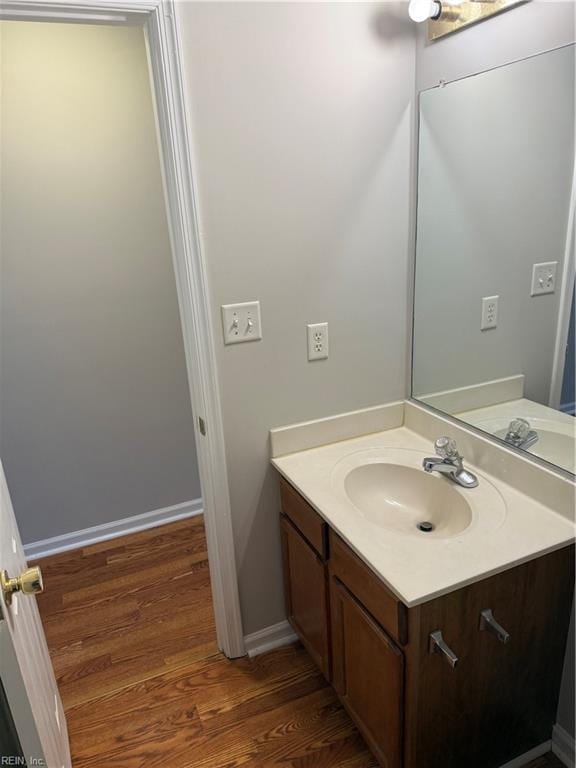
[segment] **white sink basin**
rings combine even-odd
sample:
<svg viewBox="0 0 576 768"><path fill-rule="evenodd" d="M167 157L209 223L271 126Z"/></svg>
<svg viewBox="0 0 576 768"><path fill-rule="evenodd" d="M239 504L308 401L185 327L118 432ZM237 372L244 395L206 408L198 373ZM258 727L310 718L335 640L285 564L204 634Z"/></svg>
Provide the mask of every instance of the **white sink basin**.
<svg viewBox="0 0 576 768"><path fill-rule="evenodd" d="M337 464L332 473L332 483L338 491L345 494L355 511L372 524L397 534L418 537L422 539L444 539L465 535L473 529L496 530L506 518L506 507L501 495L487 479L479 475L479 486L471 489L462 488L447 477L423 472L422 461L426 454L415 450L395 448L381 448L377 450L359 451L348 455Z"/></svg>
<svg viewBox="0 0 576 768"><path fill-rule="evenodd" d="M360 465L349 472L344 482L346 493L355 506L372 522L405 534L420 535L425 532L429 536L442 537L455 535L468 527L472 521L472 511L467 500L446 482L440 482L438 478L414 468L396 464L375 463Z"/></svg>

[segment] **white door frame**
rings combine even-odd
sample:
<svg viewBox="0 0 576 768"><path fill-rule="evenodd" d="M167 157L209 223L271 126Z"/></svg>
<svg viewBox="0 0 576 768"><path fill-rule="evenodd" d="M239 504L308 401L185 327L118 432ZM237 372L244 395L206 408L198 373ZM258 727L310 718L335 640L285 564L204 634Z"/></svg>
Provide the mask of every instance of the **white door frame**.
<svg viewBox="0 0 576 768"><path fill-rule="evenodd" d="M576 160L575 158L573 171L571 197L569 204L564 260L562 271L556 333L549 400L550 407L559 410L560 405L570 325L570 319L576 272L576 244L575 240L576 214Z"/></svg>
<svg viewBox="0 0 576 768"><path fill-rule="evenodd" d="M234 658L245 654L240 608L226 461L224 436L215 348L215 337L211 317L206 264L200 245L191 156L190 132L185 108L180 44L172 0L1 0L0 19L30 21L121 24L141 25L145 29L154 96L171 240L196 436L218 644L227 657ZM200 418L205 426L201 431Z"/></svg>

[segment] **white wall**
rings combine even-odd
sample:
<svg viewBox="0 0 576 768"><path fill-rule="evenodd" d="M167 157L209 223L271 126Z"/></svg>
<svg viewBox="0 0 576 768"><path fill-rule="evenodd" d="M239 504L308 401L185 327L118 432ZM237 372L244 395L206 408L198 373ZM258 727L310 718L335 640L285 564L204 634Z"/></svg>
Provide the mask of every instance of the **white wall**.
<svg viewBox="0 0 576 768"><path fill-rule="evenodd" d="M31 542L200 497L191 412L168 235L143 32L136 28L4 22L0 25L2 49L2 176L1 453L24 542Z"/></svg>
<svg viewBox="0 0 576 768"><path fill-rule="evenodd" d="M215 326L220 329L220 303L257 299L261 300L264 337L262 342L218 348L234 528L245 633L250 633L285 619L282 586L277 478L269 465L268 429L276 426L394 400L406 395L408 237L411 107L414 91L413 25L408 21L404 4L336 3L180 3L177 7L183 48L199 195L202 238L210 274ZM329 321L331 353L327 361L307 363L305 323Z"/></svg>
<svg viewBox="0 0 576 768"><path fill-rule="evenodd" d="M414 394L423 395L524 373L526 397L546 405L549 399L574 163L574 45L565 47L424 92L420 98L420 129L414 344ZM532 264L557 260L558 290L553 294L531 297ZM499 295L498 328L481 331L482 297Z"/></svg>

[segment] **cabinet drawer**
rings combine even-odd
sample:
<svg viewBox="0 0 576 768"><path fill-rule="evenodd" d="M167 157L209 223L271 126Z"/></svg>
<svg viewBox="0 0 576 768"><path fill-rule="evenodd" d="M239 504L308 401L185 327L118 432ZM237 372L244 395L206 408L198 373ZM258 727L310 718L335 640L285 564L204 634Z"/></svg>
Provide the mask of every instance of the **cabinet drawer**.
<svg viewBox="0 0 576 768"><path fill-rule="evenodd" d="M321 557L327 560L328 548L328 529L327 525L314 509L304 499L284 478L280 478L280 485L282 509L284 513Z"/></svg>
<svg viewBox="0 0 576 768"><path fill-rule="evenodd" d="M406 644L408 640L407 624L407 607L391 593L371 570L363 562L337 535L330 531L330 572L340 580L389 634L402 644Z"/></svg>

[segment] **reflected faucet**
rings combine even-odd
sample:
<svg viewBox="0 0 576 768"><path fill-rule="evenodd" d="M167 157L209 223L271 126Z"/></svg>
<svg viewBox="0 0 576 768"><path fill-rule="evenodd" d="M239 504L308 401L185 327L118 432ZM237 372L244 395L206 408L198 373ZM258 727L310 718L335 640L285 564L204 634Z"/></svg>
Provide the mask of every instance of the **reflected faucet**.
<svg viewBox="0 0 576 768"><path fill-rule="evenodd" d="M423 460L423 468L427 473L437 472L447 475L452 481L465 488L473 488L478 486L478 479L474 474L463 467L463 460L458 451L455 440L447 437L439 437L434 444L434 448L437 456L433 457L428 457Z"/></svg>
<svg viewBox="0 0 576 768"><path fill-rule="evenodd" d="M514 447L526 450L537 442L539 438L537 431L532 429L530 424L526 419L518 418L510 422L504 441Z"/></svg>

